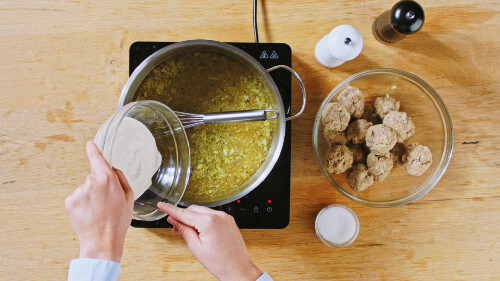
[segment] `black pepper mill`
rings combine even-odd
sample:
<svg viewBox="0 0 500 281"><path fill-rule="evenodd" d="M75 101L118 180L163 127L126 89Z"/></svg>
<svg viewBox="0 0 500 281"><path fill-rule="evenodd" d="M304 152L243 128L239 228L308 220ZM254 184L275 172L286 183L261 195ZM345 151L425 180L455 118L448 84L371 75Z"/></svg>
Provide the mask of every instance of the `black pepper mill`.
<svg viewBox="0 0 500 281"><path fill-rule="evenodd" d="M391 44L401 40L407 35L417 32L422 26L424 22L424 12L421 6L417 2L409 0L404 0L396 3L391 10L387 10L378 17L377 17L373 23L373 32L376 39L384 43Z"/></svg>

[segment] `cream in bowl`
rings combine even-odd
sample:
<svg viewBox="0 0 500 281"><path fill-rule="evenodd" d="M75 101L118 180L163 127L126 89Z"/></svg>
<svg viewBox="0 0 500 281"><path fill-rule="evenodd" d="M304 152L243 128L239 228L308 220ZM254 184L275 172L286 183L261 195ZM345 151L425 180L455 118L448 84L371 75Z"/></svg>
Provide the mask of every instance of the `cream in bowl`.
<svg viewBox="0 0 500 281"><path fill-rule="evenodd" d="M181 123L173 111L165 105L155 101L141 101L127 104L119 110L101 126L95 138L95 142L110 165L122 171L134 192L134 204L133 215L135 219L148 221L160 219L166 215L156 207L158 202L167 202L175 205L179 203L184 193L190 175L190 153L188 140Z"/></svg>
<svg viewBox="0 0 500 281"><path fill-rule="evenodd" d="M105 155L106 160L113 163L113 167L122 171L126 178L134 194L134 200L137 200L149 188L152 183L151 179L156 172L160 168L162 158L157 148L154 137L145 125L136 119L129 117L124 117L121 121L114 119L112 124L106 125L107 130L116 132L114 135L114 140L111 142L105 142L105 146L102 150L108 152ZM102 133L97 135L102 138ZM113 148L111 149L112 142Z"/></svg>

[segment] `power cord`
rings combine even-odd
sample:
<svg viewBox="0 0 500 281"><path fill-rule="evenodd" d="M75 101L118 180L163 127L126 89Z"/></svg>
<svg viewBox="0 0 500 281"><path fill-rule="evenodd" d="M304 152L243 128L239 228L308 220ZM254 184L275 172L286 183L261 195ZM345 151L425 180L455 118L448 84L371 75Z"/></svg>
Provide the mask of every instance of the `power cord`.
<svg viewBox="0 0 500 281"><path fill-rule="evenodd" d="M259 0L254 0L253 3L253 25L254 31L255 43L259 43L258 33L257 20L257 1Z"/></svg>

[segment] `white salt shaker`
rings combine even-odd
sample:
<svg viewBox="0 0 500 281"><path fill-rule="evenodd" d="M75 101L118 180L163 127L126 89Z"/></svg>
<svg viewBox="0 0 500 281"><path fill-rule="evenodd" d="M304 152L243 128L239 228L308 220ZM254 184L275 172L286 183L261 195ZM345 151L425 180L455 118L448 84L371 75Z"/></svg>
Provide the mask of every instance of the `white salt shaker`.
<svg viewBox="0 0 500 281"><path fill-rule="evenodd" d="M323 37L316 45L315 50L315 57L318 62L325 67L332 68L340 65L347 61L354 59L360 54L363 46L363 40L359 31L350 25L340 25L331 30L331 32Z"/></svg>
<svg viewBox="0 0 500 281"><path fill-rule="evenodd" d="M320 211L316 217L315 226L317 236L325 245L336 248L344 247L352 243L356 238L359 231L359 222L355 213L349 208L343 205L335 204L327 206Z"/></svg>

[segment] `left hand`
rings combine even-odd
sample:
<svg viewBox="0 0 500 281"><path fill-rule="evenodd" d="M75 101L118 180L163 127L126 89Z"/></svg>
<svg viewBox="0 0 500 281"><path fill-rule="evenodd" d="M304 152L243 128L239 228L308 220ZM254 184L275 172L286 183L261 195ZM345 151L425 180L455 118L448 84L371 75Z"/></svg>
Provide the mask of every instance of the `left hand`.
<svg viewBox="0 0 500 281"><path fill-rule="evenodd" d="M125 236L132 219L133 199L133 192L128 183L123 173L119 170L112 168L105 159L97 147L93 142L88 142L86 148L93 172L87 176L85 183L81 185L70 195L65 199L65 206L70 218L72 224L78 236L80 244L80 258L92 258L109 260L120 262L123 251Z"/></svg>

